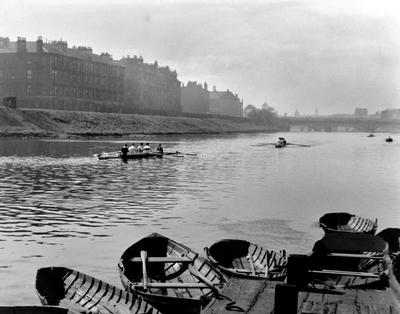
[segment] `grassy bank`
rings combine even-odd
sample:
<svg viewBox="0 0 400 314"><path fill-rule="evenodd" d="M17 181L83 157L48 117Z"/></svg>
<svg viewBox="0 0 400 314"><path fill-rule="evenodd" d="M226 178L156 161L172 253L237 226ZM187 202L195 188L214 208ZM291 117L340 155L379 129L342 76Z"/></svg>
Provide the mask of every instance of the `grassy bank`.
<svg viewBox="0 0 400 314"><path fill-rule="evenodd" d="M0 136L54 137L97 136L123 136L139 134L201 134L245 132L273 131L273 129L265 126L258 126L245 121L241 122L218 118L197 118L128 114L115 114L88 112L58 111L51 111L24 109L15 109L0 107Z"/></svg>

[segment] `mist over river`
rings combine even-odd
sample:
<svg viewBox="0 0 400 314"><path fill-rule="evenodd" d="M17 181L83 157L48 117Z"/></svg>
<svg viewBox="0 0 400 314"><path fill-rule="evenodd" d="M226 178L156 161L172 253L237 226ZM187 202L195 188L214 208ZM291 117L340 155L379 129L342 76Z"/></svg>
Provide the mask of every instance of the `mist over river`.
<svg viewBox="0 0 400 314"><path fill-rule="evenodd" d="M203 248L222 238L236 238L245 239L271 249L285 249L290 253L307 253L324 232L316 225L320 216L330 211L347 211L368 218L378 218L378 231L387 227L400 227L400 135L392 136L395 142L387 143L383 140L390 134L378 134L370 138L364 133L293 133L263 134L259 133L221 136L153 137L128 139L78 140L0 139L0 305L40 304L34 289L36 270L41 266L64 266L76 269L121 287L116 266L121 255L127 247L152 232L158 232L203 253ZM98 160L94 153L119 150L123 143L149 142L154 146L161 142L166 150L198 154L141 160ZM258 143L274 143L282 135L291 143L305 144L311 147L293 145L277 150L273 145L251 146Z"/></svg>

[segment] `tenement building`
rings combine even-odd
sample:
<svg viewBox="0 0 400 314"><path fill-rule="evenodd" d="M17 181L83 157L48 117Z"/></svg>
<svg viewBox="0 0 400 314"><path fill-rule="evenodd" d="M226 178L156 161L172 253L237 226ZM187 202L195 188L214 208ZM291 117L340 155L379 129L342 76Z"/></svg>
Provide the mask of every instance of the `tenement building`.
<svg viewBox="0 0 400 314"><path fill-rule="evenodd" d="M208 88L206 82L203 86L194 81L189 81L186 85L182 84L181 91L181 99L182 111L184 112L202 114L208 114L210 110L209 103L209 93Z"/></svg>
<svg viewBox="0 0 400 314"><path fill-rule="evenodd" d="M93 53L92 49L88 47L77 47L69 48L67 42L61 41L44 42L40 36L36 41L29 42L24 38L19 37L15 43L6 38L0 37L0 97L16 98L17 107L68 110L100 111L109 112L119 112L123 104L123 92L124 68L116 63L108 53L98 55Z"/></svg>
<svg viewBox="0 0 400 314"><path fill-rule="evenodd" d="M243 101L239 99L237 94L233 94L230 90L224 91L217 91L214 85L213 90L210 93L210 100L209 104L210 108L210 113L215 114L231 116L238 117L243 117Z"/></svg>
<svg viewBox="0 0 400 314"><path fill-rule="evenodd" d="M124 88L125 92L124 99L125 104L124 108L124 112L154 113L181 112L182 110L180 98L181 97L180 82L178 81L176 71L171 71L168 66L164 67L160 67L156 61L154 64L144 63L142 57L129 57L129 56L118 61L119 65L123 66L125 69Z"/></svg>

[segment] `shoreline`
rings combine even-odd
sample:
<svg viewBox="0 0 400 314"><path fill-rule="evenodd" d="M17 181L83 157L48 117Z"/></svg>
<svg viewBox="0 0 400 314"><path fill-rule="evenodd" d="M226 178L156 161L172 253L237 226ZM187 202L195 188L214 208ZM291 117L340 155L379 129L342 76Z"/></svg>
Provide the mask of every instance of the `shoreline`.
<svg viewBox="0 0 400 314"><path fill-rule="evenodd" d="M172 135L230 134L239 133L275 132L280 131L278 127L256 125L244 120L211 117L207 118L199 118L175 116L166 116L131 114L124 114L89 112L71 111L56 111L32 109L15 109L0 107L0 137L5 138L15 137L20 138L80 138L113 137L128 137L148 135L161 135L165 136Z"/></svg>

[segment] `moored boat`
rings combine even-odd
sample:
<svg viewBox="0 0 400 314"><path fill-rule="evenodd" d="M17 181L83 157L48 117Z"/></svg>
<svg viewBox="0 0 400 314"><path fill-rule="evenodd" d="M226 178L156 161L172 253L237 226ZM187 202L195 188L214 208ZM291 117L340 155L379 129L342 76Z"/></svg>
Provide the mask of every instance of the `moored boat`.
<svg viewBox="0 0 400 314"><path fill-rule="evenodd" d="M388 142L393 142L393 140L390 136L386 138L385 141Z"/></svg>
<svg viewBox="0 0 400 314"><path fill-rule="evenodd" d="M225 282L225 277L204 257L200 256L191 249L157 233L153 233L132 245L123 253L118 266L122 283L125 288L131 291L139 293L145 300L164 314L182 313L189 314L199 314L201 309L209 303L213 297L217 296L220 289Z"/></svg>
<svg viewBox="0 0 400 314"><path fill-rule="evenodd" d="M234 239L225 239L217 242L205 249L208 258L222 271L230 276L234 276L252 279L284 280L286 277L286 273L287 255L285 250L276 251L272 250L268 250L260 246L244 240Z"/></svg>
<svg viewBox="0 0 400 314"><path fill-rule="evenodd" d="M59 305L73 311L80 313L115 314L128 313L159 314L159 312L137 295L120 289L112 285L90 276L74 270L62 267L49 267L38 269L36 277L36 290L40 300L43 305Z"/></svg>
<svg viewBox="0 0 400 314"><path fill-rule="evenodd" d="M360 217L349 213L343 212L336 212L332 213L328 213L322 216L319 220L319 224L325 233L345 232L350 233L358 233L375 234L377 227L377 219L373 221L369 219Z"/></svg>
<svg viewBox="0 0 400 314"><path fill-rule="evenodd" d="M381 238L370 234L352 233L335 233L331 234L327 234L320 240L316 242L310 255L290 255L288 261L288 266L287 283L325 289L340 288L363 288L382 289L388 287L389 266L388 247L387 243Z"/></svg>

